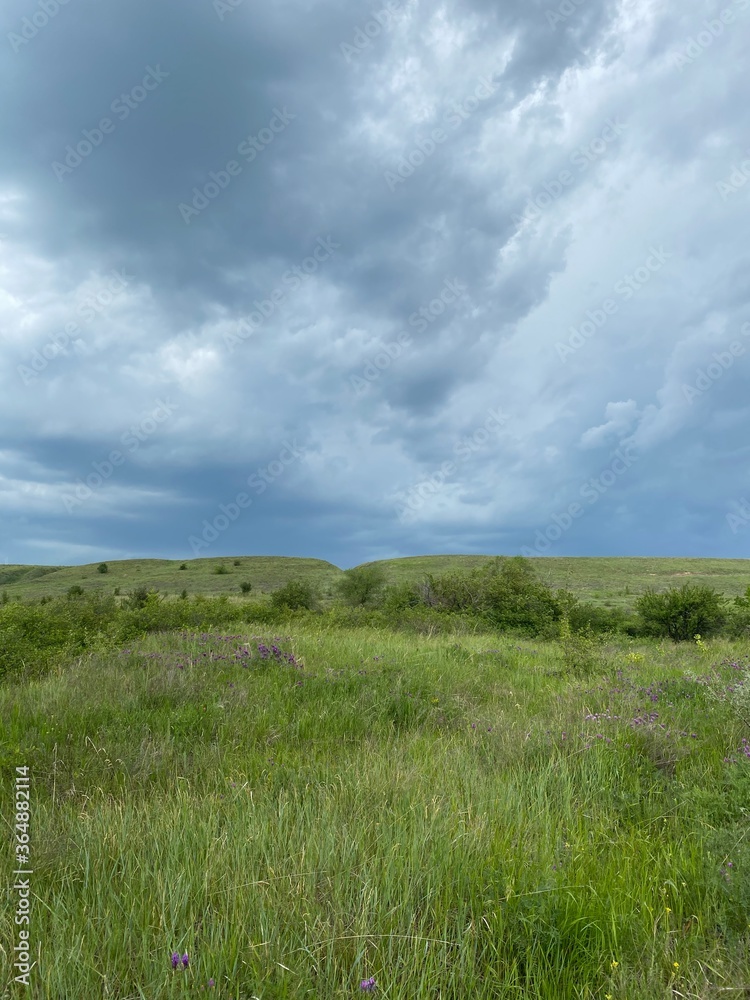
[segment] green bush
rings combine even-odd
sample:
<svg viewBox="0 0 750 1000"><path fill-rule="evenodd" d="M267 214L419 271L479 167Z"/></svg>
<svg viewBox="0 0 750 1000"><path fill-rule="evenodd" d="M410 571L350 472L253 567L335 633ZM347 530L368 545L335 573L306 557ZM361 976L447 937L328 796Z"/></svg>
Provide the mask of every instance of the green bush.
<svg viewBox="0 0 750 1000"><path fill-rule="evenodd" d="M592 674L601 664L599 653L599 643L590 626L580 631L574 631L566 614L559 620L559 644L562 652L564 665L564 673L576 676L586 676Z"/></svg>
<svg viewBox="0 0 750 1000"><path fill-rule="evenodd" d="M57 598L42 605L13 602L0 607L0 678L17 673L38 674L64 657L78 654L98 640L108 628L116 613L114 598L93 594L74 601L64 598Z"/></svg>
<svg viewBox="0 0 750 1000"><path fill-rule="evenodd" d="M183 571L188 569L186 563L182 563L179 567L179 570Z"/></svg>
<svg viewBox="0 0 750 1000"><path fill-rule="evenodd" d="M335 586L343 601L351 606L362 606L375 603L385 584L385 574L381 566L375 565L366 565L347 570Z"/></svg>
<svg viewBox="0 0 750 1000"><path fill-rule="evenodd" d="M480 597L479 609L485 620L498 630L507 630L529 635L539 635L560 617L560 607L551 588L538 579L531 563L523 557L494 559L480 570L477 576Z"/></svg>
<svg viewBox="0 0 750 1000"><path fill-rule="evenodd" d="M108 565L105 563L100 563L97 568L97 570L100 574L104 574L108 572Z"/></svg>
<svg viewBox="0 0 750 1000"><path fill-rule="evenodd" d="M79 585L73 585L69 587L66 593L67 598L70 600L84 596L84 589Z"/></svg>
<svg viewBox="0 0 750 1000"><path fill-rule="evenodd" d="M636 600L636 607L644 635L660 637L668 637L674 641L691 641L697 633L704 637L717 633L726 622L725 598L708 586L691 584L686 584L679 588L673 588L663 593L657 593L650 589Z"/></svg>
<svg viewBox="0 0 750 1000"><path fill-rule="evenodd" d="M243 595L246 595L250 593L252 589L252 583L248 581L243 581L240 585L240 589Z"/></svg>
<svg viewBox="0 0 750 1000"><path fill-rule="evenodd" d="M383 611L389 614L419 606L421 602L420 594L417 585L409 581L385 587L381 604Z"/></svg>
<svg viewBox="0 0 750 1000"><path fill-rule="evenodd" d="M750 638L750 587L748 587L744 595L740 597L735 597L734 601L727 609L727 614L726 631L733 638Z"/></svg>
<svg viewBox="0 0 750 1000"><path fill-rule="evenodd" d="M155 598L158 600L158 591L145 585L140 585L132 591L122 606L127 610L136 610L145 607L149 601Z"/></svg>
<svg viewBox="0 0 750 1000"><path fill-rule="evenodd" d="M223 564L222 564L215 567L213 571L215 575L226 575L230 572L227 567Z"/></svg>
<svg viewBox="0 0 750 1000"><path fill-rule="evenodd" d="M271 594L271 606L275 609L287 608L291 610L306 609L312 609L315 604L315 597L311 585L304 581L291 581Z"/></svg>

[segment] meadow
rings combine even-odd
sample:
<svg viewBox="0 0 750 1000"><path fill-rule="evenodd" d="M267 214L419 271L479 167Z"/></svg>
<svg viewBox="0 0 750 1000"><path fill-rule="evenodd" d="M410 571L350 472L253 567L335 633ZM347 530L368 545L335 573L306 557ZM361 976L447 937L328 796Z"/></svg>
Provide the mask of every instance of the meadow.
<svg viewBox="0 0 750 1000"><path fill-rule="evenodd" d="M60 660L40 676L8 677L0 687L2 814L10 826L15 767L29 767L32 985L14 983L9 958L17 932L9 906L0 914L4 997L134 1000L203 996L234 1000L379 996L393 1000L514 998L633 1000L750 996L750 640L678 643L616 636L540 641L487 632L433 636L343 625L323 616L270 627L262 622L151 634ZM11 838L5 837L5 871L12 868Z"/></svg>

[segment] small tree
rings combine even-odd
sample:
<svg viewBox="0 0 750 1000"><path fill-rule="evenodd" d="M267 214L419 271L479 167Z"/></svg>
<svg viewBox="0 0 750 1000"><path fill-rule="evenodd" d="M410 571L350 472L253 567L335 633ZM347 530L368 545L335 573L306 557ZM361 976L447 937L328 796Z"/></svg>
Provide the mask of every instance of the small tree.
<svg viewBox="0 0 750 1000"><path fill-rule="evenodd" d="M230 572L224 564L220 564L214 568L214 574L219 575L225 575Z"/></svg>
<svg viewBox="0 0 750 1000"><path fill-rule="evenodd" d="M246 595L250 593L252 589L252 582L244 581L240 584L240 588L243 595Z"/></svg>
<svg viewBox="0 0 750 1000"><path fill-rule="evenodd" d="M67 598L70 600L78 598L83 596L84 592L83 588L79 585L74 585L67 589Z"/></svg>
<svg viewBox="0 0 750 1000"><path fill-rule="evenodd" d="M104 574L108 572L108 565L105 563L100 563L97 568L97 570L100 574Z"/></svg>
<svg viewBox="0 0 750 1000"><path fill-rule="evenodd" d="M276 609L288 609L295 610L312 608L314 604L314 595L311 585L304 581L291 581L272 593L271 598L271 605Z"/></svg>
<svg viewBox="0 0 750 1000"><path fill-rule="evenodd" d="M704 637L718 631L727 619L724 607L725 599L711 588L703 585L686 584L679 588L673 588L661 594L649 589L636 600L636 608L646 634L656 636L666 636L675 641L691 641L697 633Z"/></svg>
<svg viewBox="0 0 750 1000"><path fill-rule="evenodd" d="M187 570L187 567L186 563L182 563L179 567L179 570L182 571Z"/></svg>
<svg viewBox="0 0 750 1000"><path fill-rule="evenodd" d="M338 593L347 604L354 606L361 606L373 602L381 591L385 583L385 574L381 566L375 565L366 565L347 570L336 585Z"/></svg>
<svg viewBox="0 0 750 1000"><path fill-rule="evenodd" d="M234 567L235 566L239 566L241 565L241 561L239 559L235 559L233 562Z"/></svg>

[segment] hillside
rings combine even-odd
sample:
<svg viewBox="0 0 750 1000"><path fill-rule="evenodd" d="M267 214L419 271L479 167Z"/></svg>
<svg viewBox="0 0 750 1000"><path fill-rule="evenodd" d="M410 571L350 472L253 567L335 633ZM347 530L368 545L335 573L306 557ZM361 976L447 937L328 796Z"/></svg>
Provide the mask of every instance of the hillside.
<svg viewBox="0 0 750 1000"><path fill-rule="evenodd" d="M30 599L64 594L74 584L88 590L112 591L117 587L124 594L141 585L155 588L165 594L172 594L239 595L241 582L250 581L255 596L270 592L292 579L308 580L324 600L333 596L335 583L344 571L328 562L318 559L260 556L230 556L187 560L136 559L109 562L107 574L98 572L96 563L71 567L19 566L0 566L0 589L13 598ZM554 588L568 588L583 598L607 606L630 606L636 596L650 587L660 590L687 582L706 584L730 596L740 595L750 584L750 559L566 557L531 559L542 579ZM380 561L390 583L419 579L428 573L467 573L483 564L490 556L434 555ZM222 566L227 573L216 573Z"/></svg>

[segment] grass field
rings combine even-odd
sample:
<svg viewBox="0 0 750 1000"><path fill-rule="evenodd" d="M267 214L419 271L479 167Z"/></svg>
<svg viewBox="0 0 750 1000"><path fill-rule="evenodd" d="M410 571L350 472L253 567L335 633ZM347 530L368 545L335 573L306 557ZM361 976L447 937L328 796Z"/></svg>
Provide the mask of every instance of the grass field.
<svg viewBox="0 0 750 1000"><path fill-rule="evenodd" d="M602 645L590 675L570 676L559 645L484 636L419 638L368 630L323 630L308 624L279 637L261 632L154 635L117 651L91 654L35 682L0 687L2 815L10 818L14 768L26 764L31 776L30 841L33 899L29 941L36 965L30 989L12 983L6 962L3 997L127 1000L203 996L237 1000L369 995L359 984L374 977L373 994L393 1000L510 998L648 1000L750 996L750 776L749 645ZM16 935L10 907L2 908L0 930L6 959ZM172 969L172 953L189 955L187 968Z"/></svg>
<svg viewBox="0 0 750 1000"><path fill-rule="evenodd" d="M12 598L30 599L64 594L69 587L77 584L87 590L104 590L110 593L117 586L124 593L139 585L154 587L164 594L179 594L185 589L190 595L201 593L206 595L239 594L241 581L251 581L254 595L268 593L292 579L307 580L316 588L324 603L332 596L334 586L344 571L323 560L275 557L239 556L179 561L144 559L109 562L107 574L97 572L97 564L68 567L0 566L0 587ZM629 608L637 596L648 588L662 589L688 582L706 584L730 596L742 594L750 584L750 560L651 558L541 558L530 560L543 580L555 588L567 587L579 596L596 604ZM420 579L427 573L469 572L483 564L490 556L447 556L415 557L381 561L390 583ZM218 567L226 568L227 574L216 574Z"/></svg>

